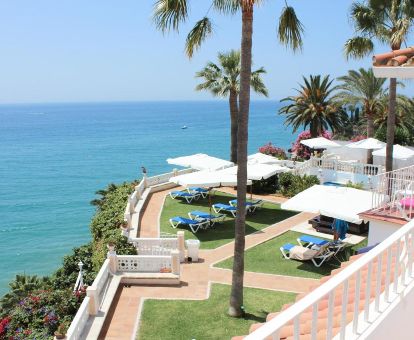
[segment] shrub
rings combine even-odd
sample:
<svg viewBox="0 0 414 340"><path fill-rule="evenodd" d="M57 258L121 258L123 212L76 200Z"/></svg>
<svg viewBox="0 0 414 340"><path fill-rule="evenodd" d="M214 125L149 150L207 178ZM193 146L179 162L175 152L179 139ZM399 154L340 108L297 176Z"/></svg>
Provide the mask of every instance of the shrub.
<svg viewBox="0 0 414 340"><path fill-rule="evenodd" d="M270 141L269 143L259 148L259 152L264 154L272 156L283 160L287 159L286 153L284 149L275 146L274 147Z"/></svg>
<svg viewBox="0 0 414 340"><path fill-rule="evenodd" d="M306 146L300 143L303 139L304 140L312 138L309 130L306 130L299 134L295 142L293 143L292 148L292 152L296 154L298 158L303 159L309 159L311 155L311 149ZM332 134L328 131L324 131L320 136L324 137L330 140L332 139Z"/></svg>
<svg viewBox="0 0 414 340"><path fill-rule="evenodd" d="M317 176L311 176L303 175L305 176L296 175L292 173L283 173L279 175L279 179L280 193L287 197L292 197L301 192L311 187L316 184L321 184Z"/></svg>
<svg viewBox="0 0 414 340"><path fill-rule="evenodd" d="M354 183L350 181L349 181L345 184L345 188L346 187L357 189L363 190L364 188L364 184L362 182L356 183Z"/></svg>

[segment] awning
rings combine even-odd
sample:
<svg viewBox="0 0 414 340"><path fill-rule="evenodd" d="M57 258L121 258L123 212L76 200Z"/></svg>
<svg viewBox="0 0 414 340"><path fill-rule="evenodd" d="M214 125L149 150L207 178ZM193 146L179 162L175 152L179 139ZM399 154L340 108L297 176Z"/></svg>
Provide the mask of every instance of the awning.
<svg viewBox="0 0 414 340"><path fill-rule="evenodd" d="M312 149L325 149L329 147L337 147L341 146L337 143L326 138L322 137L316 137L318 138L314 138L303 140L300 143Z"/></svg>
<svg viewBox="0 0 414 340"><path fill-rule="evenodd" d="M187 167L198 170L207 170L212 171L222 169L229 167L234 166L234 163L232 162L215 157L210 156L206 154L199 153L199 154L167 159L167 162L170 164L185 167Z"/></svg>
<svg viewBox="0 0 414 340"><path fill-rule="evenodd" d="M170 178L169 182L175 183L179 185L188 187L193 186L199 186L213 188L211 187L233 186L237 186L237 176L233 174L225 173L221 170L222 171L199 171ZM251 181L248 181L247 185L251 185Z"/></svg>
<svg viewBox="0 0 414 340"><path fill-rule="evenodd" d="M414 156L414 151L410 149L397 144L393 146L393 158L396 159L406 159L410 158ZM373 152L374 157L375 156L379 156L384 157L386 156L386 147L385 147L381 149Z"/></svg>
<svg viewBox="0 0 414 340"><path fill-rule="evenodd" d="M281 166L274 164L273 165L269 164L247 164L247 176L249 180L260 180L267 179L277 174L290 171L290 169L286 167ZM219 171L221 172L234 175L237 175L237 171L238 167L234 165L234 167L229 168Z"/></svg>
<svg viewBox="0 0 414 340"><path fill-rule="evenodd" d="M357 215L372 208L372 199L373 193L371 192L352 188L318 185L314 185L290 199L281 205L282 209L315 213L344 220L348 222L360 224L363 220Z"/></svg>
<svg viewBox="0 0 414 340"><path fill-rule="evenodd" d="M383 148L386 144L374 138L369 138L362 140L345 145L350 148L359 149L374 150Z"/></svg>

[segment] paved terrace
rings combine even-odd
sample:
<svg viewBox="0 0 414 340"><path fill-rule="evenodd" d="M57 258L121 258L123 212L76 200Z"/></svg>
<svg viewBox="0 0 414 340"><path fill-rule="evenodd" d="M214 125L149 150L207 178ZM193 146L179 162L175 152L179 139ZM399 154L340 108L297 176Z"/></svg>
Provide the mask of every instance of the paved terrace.
<svg viewBox="0 0 414 340"><path fill-rule="evenodd" d="M162 299L180 299L203 300L208 298L210 293L210 283L216 283L231 284L231 270L211 267L216 263L233 256L234 241L218 248L209 250L200 250L200 261L196 263L182 263L181 268L181 284L177 286L120 286L99 338L110 340L134 339L139 322L139 318L144 300L149 298ZM307 292L317 280L268 274L245 272L245 278L244 283L246 287L250 287L299 293ZM159 216L169 189L151 194L141 218L141 228L139 232L139 237L159 237ZM301 213L296 215L253 234L246 236L246 249L253 247L287 231L296 225L305 223L314 214ZM277 203L284 202L282 197L253 195L254 200L260 198ZM233 189L228 188L221 190L230 193L236 193Z"/></svg>

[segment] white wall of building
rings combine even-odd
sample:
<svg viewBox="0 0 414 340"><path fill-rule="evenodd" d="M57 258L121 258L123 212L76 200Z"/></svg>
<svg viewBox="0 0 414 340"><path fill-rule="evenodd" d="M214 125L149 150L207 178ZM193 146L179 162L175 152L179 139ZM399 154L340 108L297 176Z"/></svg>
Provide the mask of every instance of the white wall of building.
<svg viewBox="0 0 414 340"><path fill-rule="evenodd" d="M401 225L388 222L384 221L373 220L369 220L370 224L369 226L368 241L368 246L374 245L383 241L401 227Z"/></svg>

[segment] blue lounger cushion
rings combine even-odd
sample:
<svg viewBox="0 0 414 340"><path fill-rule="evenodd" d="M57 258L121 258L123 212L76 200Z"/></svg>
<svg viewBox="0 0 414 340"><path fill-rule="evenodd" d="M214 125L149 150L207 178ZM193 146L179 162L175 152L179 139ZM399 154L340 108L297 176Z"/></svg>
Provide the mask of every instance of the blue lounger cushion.
<svg viewBox="0 0 414 340"><path fill-rule="evenodd" d="M183 224L190 225L198 224L202 221L198 221L187 218L181 217L174 217L170 219L175 222L179 222Z"/></svg>
<svg viewBox="0 0 414 340"><path fill-rule="evenodd" d="M213 205L216 207L224 210L233 211L237 210L237 208L230 205L222 204L223 203L218 203Z"/></svg>
<svg viewBox="0 0 414 340"><path fill-rule="evenodd" d="M207 193L210 190L200 187L190 187L189 190L192 191Z"/></svg>
<svg viewBox="0 0 414 340"><path fill-rule="evenodd" d="M288 243L286 244L285 244L281 247L283 247L283 250L288 251L290 251L293 247L297 246L296 245Z"/></svg>
<svg viewBox="0 0 414 340"><path fill-rule="evenodd" d="M218 217L218 216L210 214L206 212L198 211L192 211L191 210L190 215L195 216L202 218L210 219Z"/></svg>
<svg viewBox="0 0 414 340"><path fill-rule="evenodd" d="M179 191L172 191L171 193L174 195L182 197L193 197L194 195L195 194L191 194L187 192Z"/></svg>
<svg viewBox="0 0 414 340"><path fill-rule="evenodd" d="M324 245L330 242L330 241L308 235L303 235L299 237L300 241L308 243L316 244L314 245L320 246Z"/></svg>

